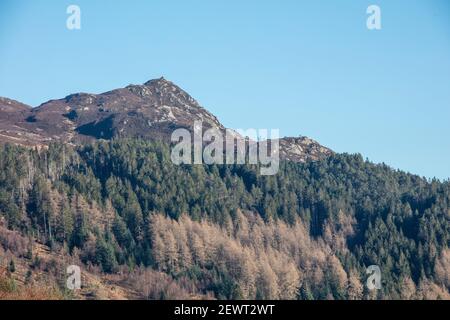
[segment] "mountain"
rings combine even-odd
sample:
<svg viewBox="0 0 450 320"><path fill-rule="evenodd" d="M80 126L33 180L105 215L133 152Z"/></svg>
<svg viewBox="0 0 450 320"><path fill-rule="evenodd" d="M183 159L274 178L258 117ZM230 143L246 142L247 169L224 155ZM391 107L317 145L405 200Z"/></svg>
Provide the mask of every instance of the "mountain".
<svg viewBox="0 0 450 320"><path fill-rule="evenodd" d="M0 299L341 299L450 299L450 183L427 179L364 160L361 155L337 154L306 136L279 139L281 161L276 175L262 175L258 166L244 164L228 165L174 165L168 140L174 128L190 129L195 121L203 121L203 128L213 127L223 131L225 127L187 93L169 81L162 78L100 94L77 93L33 108L6 98L0 99L0 140L7 143L0 144ZM67 285L69 265L80 269L81 288L74 290ZM381 286L373 288L368 280L378 277Z"/></svg>
<svg viewBox="0 0 450 320"><path fill-rule="evenodd" d="M45 139L40 133L29 132L26 127L26 120L32 111L31 107L14 100L0 97L0 142L9 142L24 145L35 145L40 143L44 143Z"/></svg>
<svg viewBox="0 0 450 320"><path fill-rule="evenodd" d="M358 155L335 154L322 160L302 162L282 161L277 175L261 176L257 167L244 165L215 165L177 166L172 163L169 144L141 139L120 138L110 141L98 140L75 147L62 143L53 143L41 150L8 144L0 145L0 299L322 299L450 299L450 233L450 183L431 181L381 165L372 164ZM67 266L78 266L82 274L82 287L74 291L67 287ZM382 287L378 291L367 287L369 266L379 266ZM299 140L308 146L308 139Z"/></svg>
<svg viewBox="0 0 450 320"><path fill-rule="evenodd" d="M191 131L195 121L202 121L204 130L212 127L224 131L224 127L215 116L202 107L196 100L178 86L163 78L151 80L141 85L132 85L100 94L76 93L61 99L48 101L35 108L30 107L15 101L3 98L0 99L0 142L11 142L28 146L38 145L43 147L51 142L60 142L76 144L97 139L107 139L122 137L143 137L153 140L161 140L169 142L171 134L175 129L185 128ZM280 154L282 158L297 161L317 160L332 154L331 150L306 137L280 138ZM237 138L244 139L238 134Z"/></svg>

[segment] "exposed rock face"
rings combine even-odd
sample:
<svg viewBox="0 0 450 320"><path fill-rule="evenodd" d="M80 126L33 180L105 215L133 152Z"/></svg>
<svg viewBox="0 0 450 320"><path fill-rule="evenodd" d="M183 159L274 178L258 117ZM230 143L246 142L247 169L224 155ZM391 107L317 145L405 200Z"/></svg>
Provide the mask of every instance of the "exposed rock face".
<svg viewBox="0 0 450 320"><path fill-rule="evenodd" d="M152 80L142 85L131 85L125 88L117 89L98 95L82 93L70 95L63 99L49 101L32 110L30 120L24 125L28 130L38 133L44 132L49 139L75 143L91 139L108 139L121 136L139 136L157 139L168 139L174 129L183 127L190 128L194 121L203 121L206 125L222 127L216 118L204 109L191 97L177 86L163 78Z"/></svg>
<svg viewBox="0 0 450 320"><path fill-rule="evenodd" d="M307 137L299 136L301 137L289 137L280 139L280 157L287 160L297 162L305 162L309 160L318 160L325 157L332 155L333 151L321 145L317 142Z"/></svg>
<svg viewBox="0 0 450 320"><path fill-rule="evenodd" d="M142 85L132 85L100 94L77 93L58 100L51 100L35 108L30 107L10 99L0 98L0 142L10 142L28 146L45 145L53 141L60 141L74 144L95 139L110 139L114 137L141 137L169 141L173 130L179 128L185 128L191 131L195 121L202 121L204 130L213 127L222 131L226 129L215 116L200 106L198 102L187 93L177 86L163 78L148 81ZM295 161L315 160L332 153L332 151L305 137L280 139L280 154L283 158Z"/></svg>

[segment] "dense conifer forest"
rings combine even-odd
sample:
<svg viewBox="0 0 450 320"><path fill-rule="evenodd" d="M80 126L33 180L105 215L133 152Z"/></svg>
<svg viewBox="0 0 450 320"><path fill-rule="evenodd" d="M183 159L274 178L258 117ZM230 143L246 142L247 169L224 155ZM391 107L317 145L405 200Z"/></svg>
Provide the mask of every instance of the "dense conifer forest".
<svg viewBox="0 0 450 320"><path fill-rule="evenodd" d="M53 285L43 295L71 297L64 287L64 272L68 260L105 277L121 275L122 283L135 291L136 297L147 299L194 298L251 299L448 299L450 287L450 183L427 179L364 160L361 155L335 154L321 161L301 163L281 161L279 173L273 176L261 176L256 165L196 165L174 166L170 160L170 146L163 143L132 139L117 139L78 146L53 144L47 149L24 148L7 144L0 147L0 264L5 270L3 277L0 271L0 292L14 292L15 263L20 262L29 283L42 272L52 276ZM369 290L366 285L366 267L377 264L381 270L381 290ZM59 255L53 265L40 266L36 254L38 244Z"/></svg>

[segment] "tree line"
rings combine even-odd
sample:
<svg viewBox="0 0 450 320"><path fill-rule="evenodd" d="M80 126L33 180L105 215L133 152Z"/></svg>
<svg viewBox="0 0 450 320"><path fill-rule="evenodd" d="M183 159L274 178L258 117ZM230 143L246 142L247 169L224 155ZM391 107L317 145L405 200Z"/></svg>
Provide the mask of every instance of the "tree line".
<svg viewBox="0 0 450 320"><path fill-rule="evenodd" d="M450 283L449 245L450 183L430 180L364 160L361 155L338 154L317 162L297 163L282 161L277 176L260 176L258 165L172 165L170 158L170 146L160 142L151 142L138 139L118 139L110 141L101 141L76 147L52 143L47 150L35 150L9 145L0 146L0 215L7 227L56 249L63 248L70 254L78 255L83 263L97 265L106 273L114 273L122 266L127 266L130 272L160 272L176 283L185 283L186 291L222 298L297 299L448 298ZM365 267L376 264L382 269L382 289L376 292L368 291L365 285Z"/></svg>

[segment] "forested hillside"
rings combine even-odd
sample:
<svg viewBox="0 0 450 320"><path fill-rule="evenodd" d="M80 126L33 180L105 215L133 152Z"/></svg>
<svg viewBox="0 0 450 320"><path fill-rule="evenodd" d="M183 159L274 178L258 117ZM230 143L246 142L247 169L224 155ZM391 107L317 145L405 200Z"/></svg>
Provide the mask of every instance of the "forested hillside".
<svg viewBox="0 0 450 320"><path fill-rule="evenodd" d="M117 139L107 142L101 141L76 147L60 144L51 144L48 149L35 150L6 144L0 147L0 265L6 268L9 278L14 279L14 263L21 261L32 283L35 273L53 274L52 281L63 297L71 297L64 290L64 274L67 261L79 263L82 268L103 276L120 276L123 285L133 289L139 298L299 299L449 299L450 281L450 182L432 181L365 161L360 155L336 154L319 161L303 163L281 162L279 174L272 176L261 176L257 167L248 165L198 165L174 166L170 160L170 145L138 139ZM52 267L38 268L32 243L45 245L60 258ZM366 268L370 265L379 265L382 272L382 290L369 291L366 286ZM9 287L0 280L0 291Z"/></svg>

